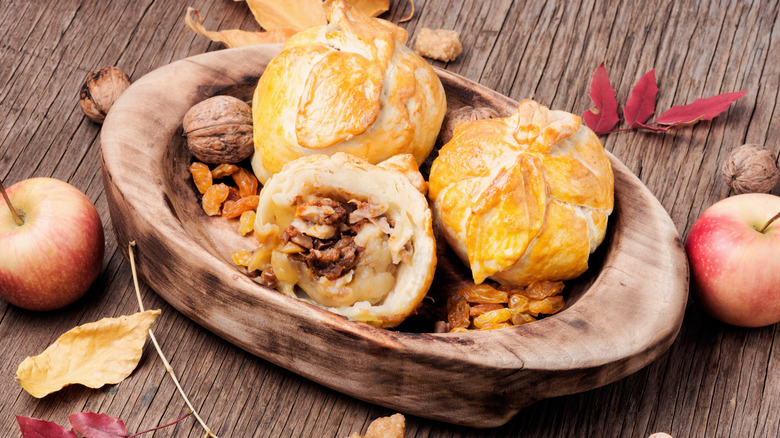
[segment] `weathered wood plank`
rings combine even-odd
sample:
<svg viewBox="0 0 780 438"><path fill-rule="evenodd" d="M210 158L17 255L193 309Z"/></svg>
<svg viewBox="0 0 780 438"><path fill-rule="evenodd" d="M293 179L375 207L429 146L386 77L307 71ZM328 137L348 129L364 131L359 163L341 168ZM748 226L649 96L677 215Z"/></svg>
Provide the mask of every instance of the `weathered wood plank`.
<svg viewBox="0 0 780 438"><path fill-rule="evenodd" d="M683 237L701 211L729 192L718 178L719 165L731 149L745 142L761 143L780 154L780 63L780 7L777 1L657 2L652 5L615 1L584 0L575 4L539 1L415 1L416 15L406 24L412 44L420 27L458 28L465 45L463 56L443 66L517 99L533 95L545 103L580 114L591 105L587 93L591 73L605 60L620 101L624 101L641 74L655 67L659 85L658 111L716 93L744 89L750 92L717 120L668 134L620 133L604 137L607 148L627 164L663 203ZM108 215L98 159L99 127L82 118L76 102L78 87L89 70L118 64L135 79L172 60L222 48L188 31L182 23L187 4L162 0L122 1L71 0L47 4L4 0L3 4L0 80L0 178L11 183L30 176L52 176L71 181L95 201L107 230L107 255L103 272L87 298L56 314L38 315L0 304L0 377L0 426L15 432L14 414L35 416L65 424L67 415L83 408L121 416L134 431L175 419L186 409L151 348L146 348L144 361L129 380L104 390L71 389L39 401L27 396L12 379L17 365L26 355L38 353L60 334L74 325L137 310L127 261L120 255ZM671 349L650 366L627 378L598 390L536 403L503 428L477 432L407 416L409 437L581 436L646 436L657 430L679 436L775 436L780 434L780 421L775 414L780 404L780 354L776 348L777 326L753 331L725 327L703 314L695 303L690 304L681 334ZM145 305L164 309L154 328L174 368L211 426L222 436L347 436L354 431L364 431L372 418L393 413L330 391L228 345L177 313L146 286L142 288ZM214 0L191 2L202 13L208 28L251 28L255 24L243 3ZM202 436L193 419L154 436ZM394 0L388 18L396 22L412 10L406 1Z"/></svg>

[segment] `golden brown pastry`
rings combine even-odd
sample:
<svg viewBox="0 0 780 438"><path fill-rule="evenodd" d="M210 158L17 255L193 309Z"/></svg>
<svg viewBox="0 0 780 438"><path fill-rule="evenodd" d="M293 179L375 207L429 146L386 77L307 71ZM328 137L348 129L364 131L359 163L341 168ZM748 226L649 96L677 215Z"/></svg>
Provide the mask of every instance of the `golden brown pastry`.
<svg viewBox="0 0 780 438"><path fill-rule="evenodd" d="M332 2L328 25L310 28L295 35L285 44L283 51L269 63L257 86L253 101L253 116L255 152L252 159L253 170L262 184L286 163L302 156L317 154L331 155L339 151L351 153L375 164L395 155L409 153L421 164L433 148L446 108L445 95L440 81L428 63L404 45L407 37L405 30L385 20L368 17L342 0Z"/></svg>
<svg viewBox="0 0 780 438"><path fill-rule="evenodd" d="M283 293L300 298L347 317L381 327L392 327L397 325L417 308L430 287L436 265L435 244L432 229L432 216L426 198L404 174L416 172L420 182L422 178L411 155L396 157L388 164L373 165L347 153L337 153L332 156L314 155L292 161L268 180L261 191L255 225L255 234L261 244L249 264L249 269L263 272L262 278ZM413 168L404 170L404 162Z"/></svg>
<svg viewBox="0 0 780 438"><path fill-rule="evenodd" d="M469 265L475 282L480 283L489 277L501 283L523 285L542 280L566 280L580 275L587 269L589 256L604 239L609 215L613 208L614 181L609 159L597 136L574 115L563 111L553 111L531 100L522 100L515 114L510 117L464 122L457 125L453 137L441 150L431 169L429 184L429 197L433 202L434 216L448 242L463 261Z"/></svg>

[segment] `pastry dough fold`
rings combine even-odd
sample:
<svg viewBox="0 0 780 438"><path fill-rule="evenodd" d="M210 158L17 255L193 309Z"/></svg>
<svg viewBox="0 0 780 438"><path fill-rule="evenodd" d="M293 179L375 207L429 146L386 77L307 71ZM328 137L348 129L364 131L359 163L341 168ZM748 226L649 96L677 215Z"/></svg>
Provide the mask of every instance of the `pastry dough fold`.
<svg viewBox="0 0 780 438"><path fill-rule="evenodd" d="M502 283L524 285L543 280L567 280L580 275L587 269L589 256L604 239L609 215L614 206L614 180L609 159L597 136L575 115L561 111L553 111L527 98L519 104L518 112L510 117L459 123L452 138L442 149L431 167L429 195L437 222L448 242L463 261L469 265L476 284L490 278Z"/></svg>
<svg viewBox="0 0 780 438"><path fill-rule="evenodd" d="M306 155L347 152L376 164L398 154L411 154L421 164L432 150L446 110L446 99L440 80L428 63L406 46L406 31L390 22L366 16L343 0L332 1L328 14L330 24L304 30L290 38L279 55L270 62L258 83L252 100L255 152L252 158L252 167L261 183L282 169L285 163Z"/></svg>

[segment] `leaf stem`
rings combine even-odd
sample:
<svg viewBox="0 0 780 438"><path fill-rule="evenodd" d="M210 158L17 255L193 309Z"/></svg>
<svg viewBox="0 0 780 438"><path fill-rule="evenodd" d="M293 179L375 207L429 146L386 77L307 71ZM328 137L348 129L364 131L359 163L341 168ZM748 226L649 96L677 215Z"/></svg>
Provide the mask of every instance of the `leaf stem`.
<svg viewBox="0 0 780 438"><path fill-rule="evenodd" d="M163 362L166 370L170 376L179 392L192 413L205 431L204 438L209 436L218 438L209 428L197 413L181 386L171 366L162 351L151 329L150 328L149 334L152 341L159 356ZM136 245L135 240L128 243L128 251L136 295L141 311L144 312L137 275L134 257L133 247Z"/></svg>
<svg viewBox="0 0 780 438"><path fill-rule="evenodd" d="M413 0L409 0L409 2L411 5L411 11L408 16L400 19L399 22L400 23L408 21L412 19L414 15L415 11L415 7L414 2Z"/></svg>
<svg viewBox="0 0 780 438"><path fill-rule="evenodd" d="M779 218L780 218L780 212L777 213L777 214L770 219L769 220L761 229L760 232L761 233L763 234L766 230L773 222Z"/></svg>
<svg viewBox="0 0 780 438"><path fill-rule="evenodd" d="M20 226L24 225L24 222L12 204L10 199L1 181L0 183L0 191L6 203L9 208L14 219L17 225Z"/></svg>
<svg viewBox="0 0 780 438"><path fill-rule="evenodd" d="M193 413L191 411L174 421L167 424L163 425L136 433L126 438L133 438L143 434L151 432L167 427L171 426L183 420Z"/></svg>

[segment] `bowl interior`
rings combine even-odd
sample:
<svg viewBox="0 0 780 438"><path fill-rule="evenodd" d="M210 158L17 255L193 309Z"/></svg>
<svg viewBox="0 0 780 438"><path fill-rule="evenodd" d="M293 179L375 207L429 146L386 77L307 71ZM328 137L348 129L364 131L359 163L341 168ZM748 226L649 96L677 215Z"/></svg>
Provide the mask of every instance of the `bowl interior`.
<svg viewBox="0 0 780 438"><path fill-rule="evenodd" d="M238 249L253 250L258 244L251 234L241 237L238 232L238 220L207 216L201 206L200 196L193 183L189 168L194 159L187 149L180 125L165 146L164 158L171 165L162 167L173 170L164 177L164 190L177 195L166 197L169 206L187 233L209 252L224 262L224 268L235 270L237 274L246 275L246 270L232 263L231 254ZM437 320L446 320L446 304L448 295L458 289L473 283L469 269L448 246L443 237L436 233L438 265L433 283L426 298L416 313L392 330L413 333L432 333ZM615 223L618 211L616 207L611 216L605 240L590 257L588 270L578 278L566 282L563 294L566 304L563 311L545 318L555 318L577 302L593 284L602 268L607 254L612 246ZM443 83L448 99L448 114L465 106L480 106L480 96L463 96L457 92L458 88L445 79ZM259 77L245 76L243 82L217 91L213 95L230 95L251 104L255 86ZM420 169L426 180L432 163L442 145L440 139ZM502 108L494 108L502 117L516 110L510 100L505 98L506 105ZM252 170L248 158L237 165ZM264 287L257 283L258 288Z"/></svg>

